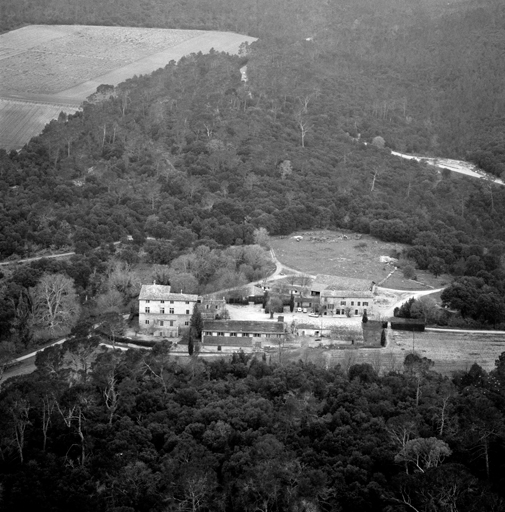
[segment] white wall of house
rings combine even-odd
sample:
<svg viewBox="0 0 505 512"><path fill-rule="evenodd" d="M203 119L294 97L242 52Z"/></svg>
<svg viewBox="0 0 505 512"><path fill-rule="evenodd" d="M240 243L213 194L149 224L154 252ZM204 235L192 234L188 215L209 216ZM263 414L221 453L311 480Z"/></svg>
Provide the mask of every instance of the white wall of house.
<svg viewBox="0 0 505 512"><path fill-rule="evenodd" d="M362 315L365 310L370 314L373 304L373 298L369 297L361 297L357 294L349 297L321 297L321 305L325 314L336 316L345 316L348 307L351 316Z"/></svg>
<svg viewBox="0 0 505 512"><path fill-rule="evenodd" d="M142 331L154 331L154 335L170 337L175 337L179 336L182 329L188 328L194 305L197 301L175 300L139 300L139 326Z"/></svg>

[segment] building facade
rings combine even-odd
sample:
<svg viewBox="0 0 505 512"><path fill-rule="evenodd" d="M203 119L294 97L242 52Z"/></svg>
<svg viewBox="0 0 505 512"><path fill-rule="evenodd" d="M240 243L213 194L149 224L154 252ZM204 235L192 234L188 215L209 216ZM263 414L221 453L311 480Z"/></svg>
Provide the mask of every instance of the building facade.
<svg viewBox="0 0 505 512"><path fill-rule="evenodd" d="M200 301L198 295L177 293L172 293L169 286L152 284L154 285L142 285L139 297L139 326L141 331L147 333L157 336L172 337L178 337L182 335L183 330L189 328L190 321L194 306Z"/></svg>
<svg viewBox="0 0 505 512"><path fill-rule="evenodd" d="M275 345L285 338L285 326L284 322L225 320L204 320L204 324L202 334L202 349L216 351L235 351L239 349L250 351L254 349L260 349L266 345Z"/></svg>
<svg viewBox="0 0 505 512"><path fill-rule="evenodd" d="M368 315L372 312L373 308L375 283L369 280L349 278L334 276L318 275L311 285L311 295L315 297L319 297L320 305L320 311L323 315L332 316L353 316L362 315L366 311Z"/></svg>

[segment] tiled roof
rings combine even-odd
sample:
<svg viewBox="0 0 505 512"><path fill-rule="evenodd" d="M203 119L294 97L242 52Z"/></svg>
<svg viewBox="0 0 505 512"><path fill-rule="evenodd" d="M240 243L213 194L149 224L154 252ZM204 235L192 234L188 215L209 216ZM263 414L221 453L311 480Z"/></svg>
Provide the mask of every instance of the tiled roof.
<svg viewBox="0 0 505 512"><path fill-rule="evenodd" d="M222 332L260 333L284 333L284 322L266 321L249 321L227 320L204 320L203 331Z"/></svg>
<svg viewBox="0 0 505 512"><path fill-rule="evenodd" d="M199 295L176 293L171 293L171 286L159 285L154 284L152 285L142 285L139 297L139 300L161 300L184 301L191 301L196 302Z"/></svg>
<svg viewBox="0 0 505 512"><path fill-rule="evenodd" d="M245 347L249 347L253 345L252 338L250 337L235 337L213 336L203 336L203 346L230 346Z"/></svg>
<svg viewBox="0 0 505 512"><path fill-rule="evenodd" d="M313 324L305 323L299 323L301 324L297 324L296 327L298 329L311 329L320 330L320 327L317 326Z"/></svg>
<svg viewBox="0 0 505 512"><path fill-rule="evenodd" d="M370 291L372 284L371 280L345 277L328 275L317 275L311 286L311 290L318 291L326 290L341 291Z"/></svg>

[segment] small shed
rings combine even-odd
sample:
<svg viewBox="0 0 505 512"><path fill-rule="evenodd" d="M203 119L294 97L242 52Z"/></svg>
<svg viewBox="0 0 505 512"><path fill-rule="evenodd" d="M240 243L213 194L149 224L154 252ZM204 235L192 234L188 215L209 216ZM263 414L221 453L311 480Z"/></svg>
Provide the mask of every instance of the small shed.
<svg viewBox="0 0 505 512"><path fill-rule="evenodd" d="M306 323L300 323L296 325L297 334L300 336L306 336L317 337L321 336L321 328L312 324Z"/></svg>

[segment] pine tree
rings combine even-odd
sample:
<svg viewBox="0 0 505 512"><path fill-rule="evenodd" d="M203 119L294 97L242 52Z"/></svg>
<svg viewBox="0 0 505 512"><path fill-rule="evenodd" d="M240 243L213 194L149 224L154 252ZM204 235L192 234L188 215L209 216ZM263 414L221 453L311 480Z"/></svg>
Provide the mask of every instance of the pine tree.
<svg viewBox="0 0 505 512"><path fill-rule="evenodd" d="M198 342L201 338L203 327L203 319L200 311L196 303L194 306L192 315L190 321L190 338L194 337Z"/></svg>
<svg viewBox="0 0 505 512"><path fill-rule="evenodd" d="M386 333L385 329L382 329L381 336L381 346L384 347L386 346L387 341L386 337Z"/></svg>

